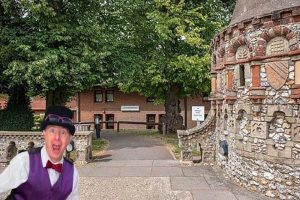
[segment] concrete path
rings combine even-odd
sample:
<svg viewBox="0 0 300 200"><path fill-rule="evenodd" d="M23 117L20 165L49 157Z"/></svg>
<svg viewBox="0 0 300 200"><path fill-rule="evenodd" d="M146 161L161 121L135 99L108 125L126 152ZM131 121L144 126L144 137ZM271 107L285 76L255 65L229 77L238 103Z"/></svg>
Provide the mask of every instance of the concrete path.
<svg viewBox="0 0 300 200"><path fill-rule="evenodd" d="M101 136L110 141L110 148L98 160L83 167L78 167L79 172L81 177L80 181L81 191L81 199L130 200L212 200L238 200L269 199L264 196L246 191L246 189L238 187L227 179L216 167L208 166L184 166L178 161L173 159L170 153L160 142L147 137L112 133L110 134L102 134Z"/></svg>
<svg viewBox="0 0 300 200"><path fill-rule="evenodd" d="M110 145L108 151L102 156L106 158L100 160L102 161L119 160L172 160L173 158L169 151L157 140L154 140L149 137L125 134L113 132L111 133L101 133L101 137L109 141Z"/></svg>
<svg viewBox="0 0 300 200"><path fill-rule="evenodd" d="M80 175L80 199L85 200L187 200L266 200L267 198L261 195L249 192L245 189L237 186L231 182L221 173L217 167L211 166L188 166L182 165L179 161L174 160L170 152L158 141L148 137L112 133L100 135L110 141L110 147L104 154L93 162L81 167L77 167ZM2 194L0 199L5 199L6 194ZM0 166L0 173L5 168Z"/></svg>

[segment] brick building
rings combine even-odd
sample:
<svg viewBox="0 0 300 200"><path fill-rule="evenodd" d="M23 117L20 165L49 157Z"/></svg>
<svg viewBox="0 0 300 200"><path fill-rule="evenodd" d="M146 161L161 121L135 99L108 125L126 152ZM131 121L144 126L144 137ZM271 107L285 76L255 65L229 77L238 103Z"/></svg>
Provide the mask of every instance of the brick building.
<svg viewBox="0 0 300 200"><path fill-rule="evenodd" d="M125 121L148 122L153 122L158 123L161 116L165 113L163 105L154 105L154 99L150 98L146 98L142 96L137 93L133 93L127 94L120 91L116 89L109 89L95 88L92 90L88 90L80 93L77 97L77 120L83 122L90 122L94 121L97 116L103 121ZM181 114L184 118L184 122L186 123L188 128L196 126L196 122L192 120L192 106L205 106L205 110L208 111L210 107L210 103L207 101L203 101L203 98L198 96L194 98L191 97L187 99L187 109L185 110L184 102L182 99L180 104L181 110ZM128 129L145 128L147 125L127 124L123 124L119 127L122 129ZM105 124L102 128L117 128L110 124ZM152 128L150 125L148 128Z"/></svg>
<svg viewBox="0 0 300 200"><path fill-rule="evenodd" d="M82 123L93 123L97 117L102 121L115 121L150 122L158 123L161 116L165 113L163 105L154 105L154 99L142 96L137 93L132 93L128 94L122 92L117 89L104 89L95 87L95 88L78 93L67 105L73 110L75 122ZM184 100L180 100L181 113L184 122L187 126L189 128L196 126L197 121L192 121L192 106L205 106L205 114L210 110L210 102L204 99L200 96L187 98L186 109L185 108ZM37 114L44 114L46 103L44 98L34 97L31 101L32 110ZM144 124L120 124L120 129L134 129L157 128L157 126L147 126ZM117 129L116 124L112 123L102 123L102 129ZM3 110L5 102L2 98L0 101Z"/></svg>

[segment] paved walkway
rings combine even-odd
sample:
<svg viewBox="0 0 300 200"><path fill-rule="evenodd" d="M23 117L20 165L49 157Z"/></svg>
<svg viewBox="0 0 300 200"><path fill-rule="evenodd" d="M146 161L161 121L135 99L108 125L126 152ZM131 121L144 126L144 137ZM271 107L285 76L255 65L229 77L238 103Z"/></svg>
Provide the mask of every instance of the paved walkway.
<svg viewBox="0 0 300 200"><path fill-rule="evenodd" d="M81 178L81 199L129 200L211 200L240 200L269 199L263 196L246 191L246 189L238 187L223 176L221 172L215 167L207 166L185 166L173 158L169 151L158 141L147 137L124 134L115 134L102 134L101 136L110 141L110 147L98 160L83 167L78 167Z"/></svg>
<svg viewBox="0 0 300 200"><path fill-rule="evenodd" d="M80 199L85 200L187 200L251 200L260 199L264 200L268 198L255 193L250 193L245 189L237 186L228 180L216 167L206 166L184 166L179 161L175 160L169 151L158 141L147 137L130 135L126 134L107 133L100 136L110 141L110 147L104 154L93 162L78 168L80 176ZM0 195L0 199L4 199L4 195ZM4 169L0 167L0 172Z"/></svg>

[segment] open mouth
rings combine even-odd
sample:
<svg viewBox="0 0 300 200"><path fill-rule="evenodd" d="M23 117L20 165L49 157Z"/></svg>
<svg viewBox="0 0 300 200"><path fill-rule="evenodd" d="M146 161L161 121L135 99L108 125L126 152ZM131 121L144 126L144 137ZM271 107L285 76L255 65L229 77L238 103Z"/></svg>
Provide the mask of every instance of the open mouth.
<svg viewBox="0 0 300 200"><path fill-rule="evenodd" d="M53 151L57 153L60 152L61 145L57 145L53 144L52 147Z"/></svg>

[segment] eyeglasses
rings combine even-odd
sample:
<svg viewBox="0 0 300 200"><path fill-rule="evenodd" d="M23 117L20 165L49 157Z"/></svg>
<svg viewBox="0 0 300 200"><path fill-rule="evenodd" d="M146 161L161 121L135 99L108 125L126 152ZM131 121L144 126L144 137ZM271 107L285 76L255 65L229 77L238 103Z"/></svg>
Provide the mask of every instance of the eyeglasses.
<svg viewBox="0 0 300 200"><path fill-rule="evenodd" d="M48 114L46 118L45 117L45 121L57 123L61 123L66 124L73 125L73 123L71 119L71 118L66 117L62 117L58 115L52 114Z"/></svg>

